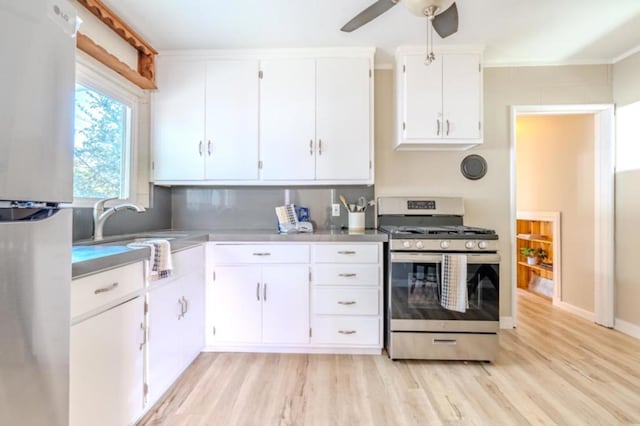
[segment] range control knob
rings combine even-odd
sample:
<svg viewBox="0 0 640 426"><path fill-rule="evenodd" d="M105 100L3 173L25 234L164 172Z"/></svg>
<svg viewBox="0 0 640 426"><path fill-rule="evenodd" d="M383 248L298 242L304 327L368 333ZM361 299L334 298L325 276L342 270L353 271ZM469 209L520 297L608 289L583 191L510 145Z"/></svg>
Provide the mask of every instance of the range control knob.
<svg viewBox="0 0 640 426"><path fill-rule="evenodd" d="M448 249L450 246L450 242L446 240L440 242L440 247L443 249Z"/></svg>
<svg viewBox="0 0 640 426"><path fill-rule="evenodd" d="M411 247L411 243L408 241L403 241L403 243L402 244L404 248L409 248Z"/></svg>
<svg viewBox="0 0 640 426"><path fill-rule="evenodd" d="M417 241L416 244L416 248L421 249L425 248L424 247L424 243L421 241Z"/></svg>
<svg viewBox="0 0 640 426"><path fill-rule="evenodd" d="M478 247L481 249L487 249L489 245L486 241L481 241L478 243Z"/></svg>
<svg viewBox="0 0 640 426"><path fill-rule="evenodd" d="M466 241L465 244L465 248L471 250L469 249L473 249L475 246L475 245L474 241Z"/></svg>

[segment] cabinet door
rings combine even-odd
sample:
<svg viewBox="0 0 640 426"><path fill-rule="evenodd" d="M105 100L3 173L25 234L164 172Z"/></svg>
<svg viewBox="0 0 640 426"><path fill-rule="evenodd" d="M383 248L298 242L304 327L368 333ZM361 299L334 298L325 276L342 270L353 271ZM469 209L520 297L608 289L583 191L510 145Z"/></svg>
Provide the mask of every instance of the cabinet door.
<svg viewBox="0 0 640 426"><path fill-rule="evenodd" d="M71 327L70 364L70 425L120 425L131 424L141 415L143 406L143 351L140 346L143 336L144 307L142 297L134 299Z"/></svg>
<svg viewBox="0 0 640 426"><path fill-rule="evenodd" d="M204 178L204 171L205 75L205 62L182 61L180 62L160 62L157 69L158 90L153 96L152 106L153 110L152 134L154 153L154 169L153 173L155 181L172 180L198 180Z"/></svg>
<svg viewBox="0 0 640 426"><path fill-rule="evenodd" d="M180 289L180 280L174 280L168 284L150 291L148 295L148 322L149 330L148 353L148 374L149 398L152 403L156 401L173 382L182 368L181 329L181 305L180 300L182 296Z"/></svg>
<svg viewBox="0 0 640 426"><path fill-rule="evenodd" d="M258 61L230 61L218 60L208 62L206 69L206 127L205 178L212 180L258 180Z"/></svg>
<svg viewBox="0 0 640 426"><path fill-rule="evenodd" d="M263 75L260 84L260 130L262 173L262 180L312 180L315 176L315 59L275 59L262 61L260 65Z"/></svg>
<svg viewBox="0 0 640 426"><path fill-rule="evenodd" d="M443 133L442 120L442 62L438 60L430 65L424 65L424 55L407 55L405 58L402 89L404 96L403 114L404 128L404 139L432 139L441 138Z"/></svg>
<svg viewBox="0 0 640 426"><path fill-rule="evenodd" d="M472 54L447 54L442 57L443 65L443 130L445 139L476 139L481 137L480 122L481 100L481 77L479 56Z"/></svg>
<svg viewBox="0 0 640 426"><path fill-rule="evenodd" d="M204 277L202 272L197 272L188 275L180 279L182 285L180 285L185 302L185 313L181 321L182 335L183 360L182 365L186 366L194 360L202 350L204 343Z"/></svg>
<svg viewBox="0 0 640 426"><path fill-rule="evenodd" d="M317 72L316 131L317 137L316 180L366 180L370 178L370 69L369 59L363 58L322 58L317 60Z"/></svg>
<svg viewBox="0 0 640 426"><path fill-rule="evenodd" d="M309 268L305 265L284 265L282 266L264 266L262 272L263 313L262 318L262 342L266 344L306 344L309 340Z"/></svg>
<svg viewBox="0 0 640 426"><path fill-rule="evenodd" d="M259 266L218 266L215 270L216 277L212 285L212 306L213 326L215 330L214 339L216 343L260 343L261 337L262 296L260 289L261 274Z"/></svg>

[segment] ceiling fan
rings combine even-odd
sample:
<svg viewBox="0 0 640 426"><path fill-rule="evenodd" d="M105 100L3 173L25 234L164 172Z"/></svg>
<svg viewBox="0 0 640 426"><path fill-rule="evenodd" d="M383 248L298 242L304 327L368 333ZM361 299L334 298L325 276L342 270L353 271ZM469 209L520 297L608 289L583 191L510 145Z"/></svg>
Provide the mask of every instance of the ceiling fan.
<svg viewBox="0 0 640 426"><path fill-rule="evenodd" d="M426 17L441 38L445 38L458 31L458 13L456 3L451 0L378 0L357 15L340 29L344 32L351 32L366 24L381 15L400 2L412 13L417 16Z"/></svg>

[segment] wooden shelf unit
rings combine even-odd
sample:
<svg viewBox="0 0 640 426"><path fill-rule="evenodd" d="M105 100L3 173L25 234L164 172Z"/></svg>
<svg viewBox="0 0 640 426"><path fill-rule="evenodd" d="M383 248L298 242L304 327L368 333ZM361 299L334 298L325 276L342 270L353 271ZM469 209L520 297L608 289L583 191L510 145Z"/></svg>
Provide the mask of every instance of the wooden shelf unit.
<svg viewBox="0 0 640 426"><path fill-rule="evenodd" d="M552 221L524 219L517 219L516 246L518 259L517 266L517 287L527 289L533 273L546 279L553 280L553 261L554 257L553 248L553 225ZM520 253L521 248L527 246L536 250L541 249L545 250L547 254L546 263L552 265L549 267L545 267L539 264L535 265L527 264L527 258Z"/></svg>

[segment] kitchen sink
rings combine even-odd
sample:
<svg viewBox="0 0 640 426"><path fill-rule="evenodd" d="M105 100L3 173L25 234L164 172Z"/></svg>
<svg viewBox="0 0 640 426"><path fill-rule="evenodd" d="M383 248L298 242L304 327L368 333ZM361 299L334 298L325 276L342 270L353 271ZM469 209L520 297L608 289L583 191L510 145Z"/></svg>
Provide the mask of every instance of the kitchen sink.
<svg viewBox="0 0 640 426"><path fill-rule="evenodd" d="M159 239L172 240L179 238L187 237L190 234L178 233L168 231L166 232L161 232L145 233L124 235L107 237L101 241L87 240L74 243L74 245L82 246L93 245L116 246L125 246L129 244L143 242L154 239Z"/></svg>

